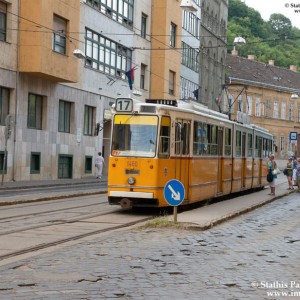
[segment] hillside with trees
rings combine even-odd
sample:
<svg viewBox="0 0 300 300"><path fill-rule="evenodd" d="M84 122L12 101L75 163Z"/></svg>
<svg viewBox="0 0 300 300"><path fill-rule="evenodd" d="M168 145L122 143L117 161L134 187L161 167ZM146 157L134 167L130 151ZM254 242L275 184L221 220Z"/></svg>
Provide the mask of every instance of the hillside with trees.
<svg viewBox="0 0 300 300"><path fill-rule="evenodd" d="M245 57L249 54L254 54L256 60L267 63L270 59L274 60L276 66L287 68L291 65L297 65L300 69L300 29L292 26L290 19L279 13L272 14L267 22L263 20L259 12L252 8L248 7L245 3L240 0L229 0L227 41L229 54L233 48L233 42L235 37L241 36L246 39L246 44L242 46L236 46L236 50L238 50L239 55Z"/></svg>

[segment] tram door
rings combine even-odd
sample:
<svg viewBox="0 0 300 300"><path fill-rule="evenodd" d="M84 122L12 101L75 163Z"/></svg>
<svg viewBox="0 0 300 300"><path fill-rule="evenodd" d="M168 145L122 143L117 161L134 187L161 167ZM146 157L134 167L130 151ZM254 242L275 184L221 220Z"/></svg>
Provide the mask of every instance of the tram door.
<svg viewBox="0 0 300 300"><path fill-rule="evenodd" d="M223 144L224 138L223 140L224 128L222 128L218 127L218 178L217 189L217 193L223 193L223 171L224 165Z"/></svg>
<svg viewBox="0 0 300 300"><path fill-rule="evenodd" d="M189 181L190 161L189 156L190 158L190 137L191 131L190 127L191 122L187 120L177 119L175 127L175 157L176 155L175 164L175 179L179 180L184 185L185 191L185 199L188 199L189 191Z"/></svg>
<svg viewBox="0 0 300 300"><path fill-rule="evenodd" d="M244 188L246 184L246 176L247 172L246 167L247 162L246 159L246 134L244 131L242 134L242 153L241 152L242 158L241 175L241 188Z"/></svg>

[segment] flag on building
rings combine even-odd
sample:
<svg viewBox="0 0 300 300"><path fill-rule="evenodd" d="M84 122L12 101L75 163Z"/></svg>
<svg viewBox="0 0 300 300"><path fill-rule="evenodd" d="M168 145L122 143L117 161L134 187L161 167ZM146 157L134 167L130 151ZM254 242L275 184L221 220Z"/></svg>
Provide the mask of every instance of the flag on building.
<svg viewBox="0 0 300 300"><path fill-rule="evenodd" d="M222 97L218 96L214 98L214 100L217 106L220 106L221 98Z"/></svg>
<svg viewBox="0 0 300 300"><path fill-rule="evenodd" d="M134 72L135 68L131 68L129 71L125 72L126 77L128 78L128 81L129 85L131 91L133 86L134 80Z"/></svg>

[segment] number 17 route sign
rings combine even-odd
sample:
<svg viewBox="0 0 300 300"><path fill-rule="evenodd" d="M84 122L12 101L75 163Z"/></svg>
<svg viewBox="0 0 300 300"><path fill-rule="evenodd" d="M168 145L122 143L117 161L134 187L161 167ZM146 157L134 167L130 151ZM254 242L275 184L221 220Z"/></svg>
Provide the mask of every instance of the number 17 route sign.
<svg viewBox="0 0 300 300"><path fill-rule="evenodd" d="M185 190L183 184L179 181L175 179L174 179L167 182L164 188L164 197L168 204L172 206L177 206L181 204L183 202L185 194Z"/></svg>

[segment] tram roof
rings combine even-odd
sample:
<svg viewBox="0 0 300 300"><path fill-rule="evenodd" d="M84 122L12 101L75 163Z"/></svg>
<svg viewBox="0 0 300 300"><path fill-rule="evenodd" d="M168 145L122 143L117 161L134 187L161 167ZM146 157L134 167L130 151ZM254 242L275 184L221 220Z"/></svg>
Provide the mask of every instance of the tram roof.
<svg viewBox="0 0 300 300"><path fill-rule="evenodd" d="M235 124L239 126L254 130L261 131L259 132L271 135L268 130L262 127L252 124L246 124L240 123L236 121L230 120L228 116L224 114L210 109L205 105L188 100L176 100L154 99L148 99L144 102L134 99L133 100L133 105L140 108L139 111L142 112L142 107L153 107L157 108L177 111L186 112L192 112L192 113L224 122L224 121L229 124ZM143 111L147 113L147 110Z"/></svg>

